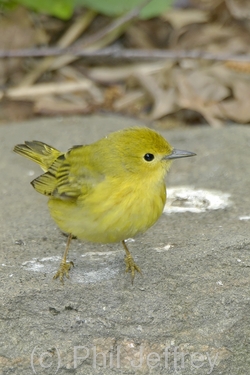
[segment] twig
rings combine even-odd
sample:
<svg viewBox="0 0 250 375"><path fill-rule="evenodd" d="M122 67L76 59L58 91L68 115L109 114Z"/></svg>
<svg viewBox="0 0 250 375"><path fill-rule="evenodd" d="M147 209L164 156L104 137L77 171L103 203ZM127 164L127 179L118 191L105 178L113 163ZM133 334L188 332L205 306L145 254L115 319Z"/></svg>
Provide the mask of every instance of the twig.
<svg viewBox="0 0 250 375"><path fill-rule="evenodd" d="M71 55L91 60L99 58L108 59L118 59L133 61L144 61L164 59L172 60L191 59L199 59L217 61L229 61L250 62L250 54L242 55L233 55L229 53L215 54L199 50L161 50L157 49L151 50L125 49L114 47L104 48L100 50L86 50L71 48L62 49L58 48L43 48L8 50L10 51L0 50L0 58L16 58L53 56L67 55Z"/></svg>
<svg viewBox="0 0 250 375"><path fill-rule="evenodd" d="M22 87L12 88L5 91L0 91L0 101L3 97L18 100L29 100L34 101L38 98L45 95L62 94L78 91L89 91L93 87L93 83L87 79L83 81L76 82L58 83L43 83L31 86L32 87Z"/></svg>
<svg viewBox="0 0 250 375"><path fill-rule="evenodd" d="M99 31L87 38L85 40L82 44L81 42L81 48L84 48L95 43L104 37L108 34L119 28L125 24L131 21L138 16L141 11L146 5L152 1L153 0L146 0L133 9L125 14L126 15L119 17L121 18L116 19L105 27ZM77 42L73 48L72 47L73 50L78 48L77 44Z"/></svg>
<svg viewBox="0 0 250 375"><path fill-rule="evenodd" d="M97 14L94 11L90 10L78 18L73 25L70 26L59 40L57 44L59 48L66 48L70 46L82 33L89 25ZM37 64L33 70L24 76L19 84L19 87L23 87L32 85L45 71L49 69L52 64L57 60L62 58L62 56L56 57L50 55Z"/></svg>
<svg viewBox="0 0 250 375"><path fill-rule="evenodd" d="M115 20L99 31L80 42L76 43L71 47L70 51L80 50L98 50L105 47L121 35L126 29L129 24L133 19L137 18L140 12L146 5L153 0L144 0L143 2L133 9L124 15L119 18ZM66 56L59 62L53 64L51 68L52 70L58 69L74 61L80 56L68 52L68 56Z"/></svg>
<svg viewBox="0 0 250 375"><path fill-rule="evenodd" d="M137 17L144 6L151 2L153 0L145 0L138 6L128 13L112 22L102 29L81 42L76 43L71 47L67 49L69 53L57 54L44 54L42 57L49 56L36 67L32 72L27 74L19 84L19 87L28 86L35 82L39 78L41 74L47 70L53 70L58 69L70 63L79 57L75 54L70 52L81 49L90 48L94 50L105 47L122 33L130 21ZM89 11L84 16L79 18L74 25L72 25L62 38L58 42L59 49L67 47L83 32L95 16L95 12ZM61 57L55 60L55 56L61 56Z"/></svg>

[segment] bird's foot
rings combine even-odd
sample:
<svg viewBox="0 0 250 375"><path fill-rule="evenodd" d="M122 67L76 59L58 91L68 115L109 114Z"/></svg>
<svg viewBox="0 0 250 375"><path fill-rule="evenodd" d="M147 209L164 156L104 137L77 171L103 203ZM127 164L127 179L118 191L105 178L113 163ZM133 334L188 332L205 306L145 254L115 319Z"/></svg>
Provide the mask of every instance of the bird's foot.
<svg viewBox="0 0 250 375"><path fill-rule="evenodd" d="M73 265L74 268L74 264L71 260L70 262L66 262L66 260L62 260L62 261L57 272L53 277L53 279L55 279L59 278L62 283L64 283L64 276L67 276L65 277L69 278L69 272Z"/></svg>
<svg viewBox="0 0 250 375"><path fill-rule="evenodd" d="M131 277L132 285L134 280L135 275L135 271L139 272L141 275L142 273L140 269L136 264L133 259L133 258L130 253L129 255L126 255L124 261L125 259L126 268L125 272L131 272Z"/></svg>

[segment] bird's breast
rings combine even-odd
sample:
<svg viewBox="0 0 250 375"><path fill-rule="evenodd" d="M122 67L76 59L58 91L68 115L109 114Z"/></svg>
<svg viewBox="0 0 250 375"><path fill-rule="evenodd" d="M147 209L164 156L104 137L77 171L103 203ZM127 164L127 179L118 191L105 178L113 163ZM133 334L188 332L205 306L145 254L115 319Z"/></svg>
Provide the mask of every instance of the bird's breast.
<svg viewBox="0 0 250 375"><path fill-rule="evenodd" d="M154 184L133 181L129 180L124 180L122 184L118 179L107 179L94 188L91 193L84 197L80 197L75 204L70 206L67 202L60 202L61 207L65 212L63 216L60 213L60 218L53 216L56 210L51 209L51 214L61 229L75 235L80 239L95 242L105 243L118 242L127 238L133 237L140 233L144 232L156 222L162 213L166 199L166 190L164 182ZM53 200L49 205L53 204Z"/></svg>

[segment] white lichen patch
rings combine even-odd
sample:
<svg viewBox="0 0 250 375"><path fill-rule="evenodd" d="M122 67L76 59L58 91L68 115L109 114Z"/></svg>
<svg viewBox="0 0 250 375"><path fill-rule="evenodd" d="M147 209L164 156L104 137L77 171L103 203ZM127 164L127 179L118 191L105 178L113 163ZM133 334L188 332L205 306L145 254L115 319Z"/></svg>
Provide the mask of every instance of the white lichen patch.
<svg viewBox="0 0 250 375"><path fill-rule="evenodd" d="M154 248L156 251L160 253L160 252L164 252L167 251L172 247L174 246L170 244L166 244L168 245L162 247L158 247Z"/></svg>
<svg viewBox="0 0 250 375"><path fill-rule="evenodd" d="M241 216L240 215L239 220L243 221L247 221L250 220L250 216Z"/></svg>
<svg viewBox="0 0 250 375"><path fill-rule="evenodd" d="M59 256L51 256L53 257L35 258L31 259L33 260L27 261L22 263L22 267L23 267L27 270L37 272L50 272L55 269L57 263L58 264L59 264L61 259Z"/></svg>
<svg viewBox="0 0 250 375"><path fill-rule="evenodd" d="M100 252L97 253L91 252L81 255L83 256L90 255L90 260L95 260L96 255L98 257L100 264L98 270L87 271L82 269L80 265L71 269L70 274L70 278L71 282L76 283L89 283L100 282L103 280L107 280L114 277L120 272L118 268L105 265L100 262L100 255L104 254ZM31 260L23 262L22 266L25 270L35 272L42 272L47 274L51 274L51 277L53 277L57 270L60 264L61 258L60 256L51 256L53 257L38 258L34 258ZM111 251L105 253L106 257L108 255L109 257L113 255Z"/></svg>
<svg viewBox="0 0 250 375"><path fill-rule="evenodd" d="M191 187L179 187L175 188L167 188L167 202L163 212L167 214L171 213L190 212L199 213L207 211L212 210L224 209L230 205L230 194L219 191L211 190L199 189L195 189Z"/></svg>
<svg viewBox="0 0 250 375"><path fill-rule="evenodd" d="M81 255L81 257L89 257L94 260L96 259L99 260L101 256L102 257L105 258L114 257L115 254L119 253L123 253L123 251L121 250L114 250L112 251L105 251L101 252L97 251L93 252L87 252Z"/></svg>

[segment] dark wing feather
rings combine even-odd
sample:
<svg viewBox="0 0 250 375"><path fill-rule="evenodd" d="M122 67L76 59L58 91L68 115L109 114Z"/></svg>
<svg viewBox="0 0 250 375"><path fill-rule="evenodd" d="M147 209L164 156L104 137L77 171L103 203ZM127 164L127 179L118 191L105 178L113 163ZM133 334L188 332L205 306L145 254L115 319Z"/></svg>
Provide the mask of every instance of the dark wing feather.
<svg viewBox="0 0 250 375"><path fill-rule="evenodd" d="M93 186L103 178L99 173L95 174L90 169L85 166L83 162L79 165L79 155L75 155L72 148L67 154L62 154L56 159L47 172L32 181L32 184L36 191L42 194L64 200L76 200L81 194L81 197L89 193ZM81 160L84 160L84 152L82 151L83 156Z"/></svg>

